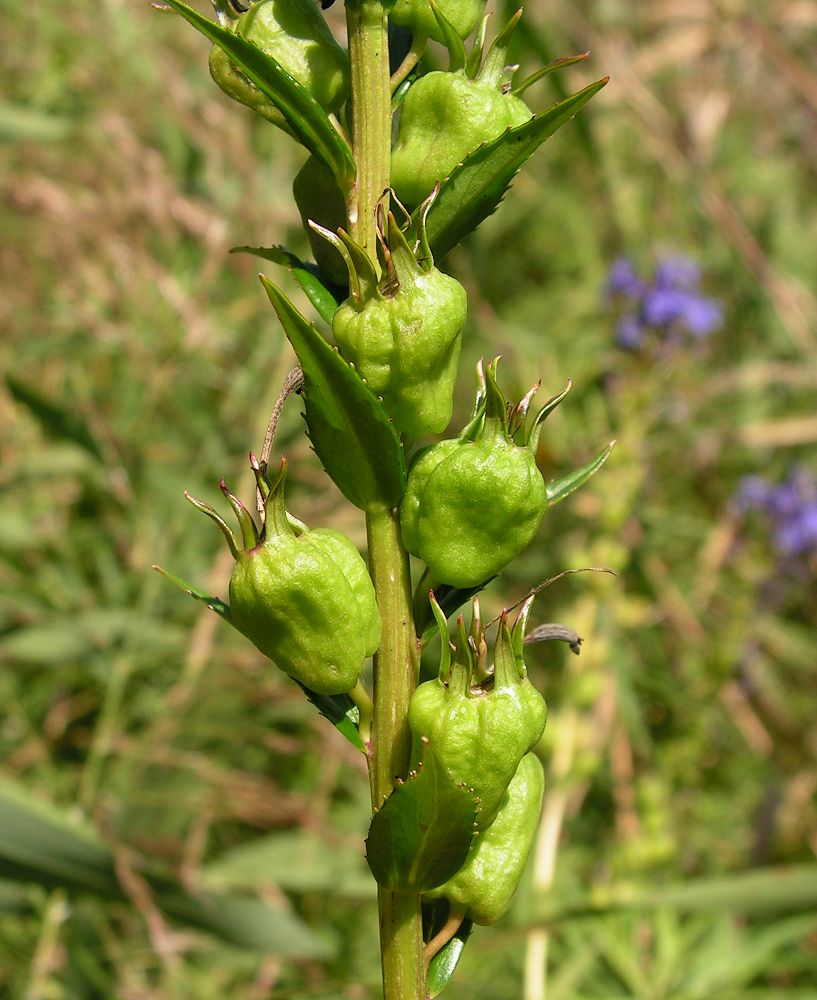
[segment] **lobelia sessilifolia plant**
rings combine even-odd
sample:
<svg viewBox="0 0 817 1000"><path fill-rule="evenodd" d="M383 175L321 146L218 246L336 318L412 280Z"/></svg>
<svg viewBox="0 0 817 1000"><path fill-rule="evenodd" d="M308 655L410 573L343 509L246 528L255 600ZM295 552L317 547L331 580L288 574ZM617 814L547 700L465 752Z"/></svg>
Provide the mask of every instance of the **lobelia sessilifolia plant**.
<svg viewBox="0 0 817 1000"><path fill-rule="evenodd" d="M269 469L274 419L260 461L251 455L257 501L248 507L222 483L221 490L238 521L239 537L211 506L188 496L222 531L235 561L227 603L161 571L228 621L301 687L326 718L367 757L373 813L366 854L378 887L384 996L389 1000L418 1000L439 995L453 972L473 924L494 923L508 909L533 840L543 797L543 769L534 751L546 723L545 701L528 679L522 652L532 597L485 626L476 594L533 541L547 509L584 482L605 461L610 449L558 481L545 483L535 456L544 421L568 392L561 391L529 417L537 384L516 405L508 402L499 386L498 359L478 366L476 399L471 419L459 434L418 449L416 440L445 433L450 421L467 305L464 287L439 268L447 253L495 210L525 160L605 84L601 79L538 115L528 109L521 96L536 79L586 56L560 59L517 84L505 61L518 12L487 49L484 0L346 0L347 48L334 36L315 0L217 0L215 21L179 0L164 2L211 41L210 72L221 90L291 136L309 155L294 182L294 196L317 262L308 264L283 247L244 249L289 269L323 322L322 330L302 315L271 279L261 276L263 286L298 359L274 414L294 389L302 395L309 440L331 479L367 519L368 567L349 538L327 528L309 528L286 511L284 458L276 474ZM442 641L438 676L418 686L420 653L438 632ZM448 70L427 69L423 61L428 38L447 49ZM471 628L459 614L452 645L447 620L471 600ZM536 637L570 638L570 629L538 627ZM373 655L373 693L360 680L368 657Z"/></svg>

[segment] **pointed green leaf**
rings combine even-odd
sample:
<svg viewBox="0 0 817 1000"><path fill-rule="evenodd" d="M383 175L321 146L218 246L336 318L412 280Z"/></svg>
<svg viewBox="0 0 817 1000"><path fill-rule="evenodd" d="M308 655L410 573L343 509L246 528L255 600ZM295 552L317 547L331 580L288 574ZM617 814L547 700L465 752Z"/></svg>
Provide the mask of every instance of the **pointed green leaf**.
<svg viewBox="0 0 817 1000"><path fill-rule="evenodd" d="M357 749L365 753L366 748L358 729L359 711L357 706L347 694L329 695L318 694L296 681L303 690L307 698L330 723Z"/></svg>
<svg viewBox="0 0 817 1000"><path fill-rule="evenodd" d="M311 152L321 159L333 173L342 191L348 190L354 180L356 171L351 149L333 125L321 107L308 91L281 67L279 63L252 43L209 19L179 0L166 0L167 4L207 38L224 50L230 59L253 84L280 109L299 141Z"/></svg>
<svg viewBox="0 0 817 1000"><path fill-rule="evenodd" d="M210 595L159 566L152 567L171 583L205 605L229 623L233 623L229 606L218 597Z"/></svg>
<svg viewBox="0 0 817 1000"><path fill-rule="evenodd" d="M322 337L316 328L306 320L273 283L261 275L262 283L300 362L305 382L304 398L309 435L316 452L328 473L349 501L367 512L390 509L399 504L404 491L406 474L404 453L398 434L379 401L354 370Z"/></svg>
<svg viewBox="0 0 817 1000"><path fill-rule="evenodd" d="M19 784L3 778L0 785L0 878L52 888L62 888L71 893L88 894L128 902L129 898L118 879L115 853L90 826L35 798ZM300 919L285 909L273 908L255 897L202 892L191 895L178 883L151 867L139 865L139 876L144 878L157 905L168 915L188 926L209 932L238 947L300 957L327 957L327 948Z"/></svg>
<svg viewBox="0 0 817 1000"><path fill-rule="evenodd" d="M418 892L429 890L443 884L461 868L468 854L474 834L478 803L472 791L463 785L455 785L447 775L430 743L426 739L421 763L402 784L398 784L373 817L367 840L367 862L377 882L386 888Z"/></svg>
<svg viewBox="0 0 817 1000"><path fill-rule="evenodd" d="M338 305L334 296L323 284L317 274L317 269L299 258L282 246L262 247L239 246L230 249L230 253L248 253L288 268L292 273L301 288L324 321L330 324Z"/></svg>
<svg viewBox="0 0 817 1000"><path fill-rule="evenodd" d="M548 507L553 507L586 482L604 464L611 453L616 442L612 441L603 451L587 464L559 479L548 483L546 487L548 503Z"/></svg>
<svg viewBox="0 0 817 1000"><path fill-rule="evenodd" d="M496 139L481 146L467 157L442 184L439 194L429 213L427 223L429 241L435 258L439 261L483 221L495 211L519 169L540 145L573 117L608 82L605 78L592 84L522 125L508 130ZM416 210L412 220L416 226L417 214Z"/></svg>
<svg viewBox="0 0 817 1000"><path fill-rule="evenodd" d="M431 960L428 968L426 986L428 1000L433 1000L445 989L452 977L458 964L473 927L472 920L465 919L456 933Z"/></svg>

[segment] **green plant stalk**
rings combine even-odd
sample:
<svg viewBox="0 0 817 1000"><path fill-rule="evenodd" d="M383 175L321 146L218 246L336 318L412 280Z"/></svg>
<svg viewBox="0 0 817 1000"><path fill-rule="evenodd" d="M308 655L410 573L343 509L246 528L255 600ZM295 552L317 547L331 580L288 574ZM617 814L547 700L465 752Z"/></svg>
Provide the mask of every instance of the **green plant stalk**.
<svg viewBox="0 0 817 1000"><path fill-rule="evenodd" d="M346 11L351 77L352 113L352 141L357 170L356 179L348 200L348 215L352 235L365 248L377 267L377 244L375 222L375 207L389 186L391 135L391 102L386 11L380 0L347 0Z"/></svg>
<svg viewBox="0 0 817 1000"><path fill-rule="evenodd" d="M398 511L385 510L367 515L367 533L370 568L383 624L383 637L374 661L374 699L369 764L373 807L377 808L391 791L396 778L408 774L412 740L407 721L408 705L417 681L418 651L413 620L409 560L401 540ZM377 266L376 207L388 187L391 139L391 106L386 13L380 0L347 0L346 8L350 58L353 118L353 148L357 169L356 182L349 201L349 220L351 232ZM378 897L384 1000L423 1000L425 994L420 896L380 889Z"/></svg>
<svg viewBox="0 0 817 1000"><path fill-rule="evenodd" d="M381 647L375 657L373 722L369 764L373 807L378 808L394 786L395 778L408 773L412 740L407 719L409 702L417 681L418 657L412 612L412 601L408 557L401 542L398 512L394 509L367 516L367 531L370 566L383 624ZM378 894L384 1000L421 1000L425 996L420 898L417 894L393 892L380 888Z"/></svg>

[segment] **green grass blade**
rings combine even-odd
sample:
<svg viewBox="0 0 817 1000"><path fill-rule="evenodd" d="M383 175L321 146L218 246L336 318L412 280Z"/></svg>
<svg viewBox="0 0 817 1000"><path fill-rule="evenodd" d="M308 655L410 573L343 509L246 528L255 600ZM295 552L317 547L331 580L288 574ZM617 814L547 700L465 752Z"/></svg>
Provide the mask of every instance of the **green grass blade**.
<svg viewBox="0 0 817 1000"><path fill-rule="evenodd" d="M535 911L535 921L539 923L560 922L573 918L618 911L649 910L661 907L673 907L684 912L704 912L719 910L755 915L817 909L817 863L781 868L766 868L733 874L718 878L695 879L661 886L645 886L622 884L598 888L579 898L559 900L557 893L539 902Z"/></svg>
<svg viewBox="0 0 817 1000"><path fill-rule="evenodd" d="M40 424L50 440L60 439L74 443L101 463L105 463L101 448L89 431L87 425L77 414L76 410L64 407L48 399L35 389L18 379L13 375L7 374L5 378L6 384L12 396L21 404L25 406Z"/></svg>
<svg viewBox="0 0 817 1000"><path fill-rule="evenodd" d="M20 883L32 883L49 888L61 888L74 893L88 893L104 898L128 902L128 897L117 879L114 853L88 825L67 816L55 807L36 799L20 786L6 779L0 781L0 878ZM273 908L254 897L205 893L192 895L170 879L158 873L141 870L158 906L168 915L194 928L209 932L238 947L301 957L326 957L327 949L297 917L285 910Z"/></svg>

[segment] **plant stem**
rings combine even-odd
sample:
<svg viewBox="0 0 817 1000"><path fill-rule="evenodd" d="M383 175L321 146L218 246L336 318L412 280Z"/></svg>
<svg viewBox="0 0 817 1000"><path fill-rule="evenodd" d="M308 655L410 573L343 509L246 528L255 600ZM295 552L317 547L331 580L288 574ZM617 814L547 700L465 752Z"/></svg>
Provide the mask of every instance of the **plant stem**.
<svg viewBox="0 0 817 1000"><path fill-rule="evenodd" d="M407 719L408 705L416 684L417 670L417 647L411 610L411 596L407 556L400 540L399 523L396 510L368 516L368 540L370 565L383 625L381 644L375 659L372 766L373 805L377 808L392 789L396 778L407 775L411 750L411 736Z"/></svg>
<svg viewBox="0 0 817 1000"><path fill-rule="evenodd" d="M377 808L393 788L396 777L406 775L410 762L411 736L407 720L408 705L416 684L418 655L411 608L411 592L408 558L400 539L399 519L396 511L384 511L367 517L369 560L383 624L381 647L375 657L374 698L370 768L373 807ZM419 895L394 892L380 888L378 894L382 964L385 1000L421 1000L425 996L422 933Z"/></svg>
<svg viewBox="0 0 817 1000"><path fill-rule="evenodd" d="M347 0L346 10L351 76L353 130L352 140L357 169L357 177L351 193L348 208L349 221L352 235L367 251L377 267L375 208L388 187L391 138L391 100L386 13L380 0Z"/></svg>
<svg viewBox="0 0 817 1000"><path fill-rule="evenodd" d="M369 764L373 808L378 808L394 786L396 777L406 777L410 764L411 736L407 721L408 705L417 682L418 650L413 619L409 560L401 541L399 515L395 509L367 514L369 562L383 626L381 645L374 659L374 697ZM381 0L347 0L346 9L351 75L353 133L352 138L357 174L348 207L351 234L368 254L378 271L376 208L388 188L391 139L391 97L386 14ZM378 896L384 1000L423 1000L425 994L422 931L419 894L388 891L380 887Z"/></svg>

